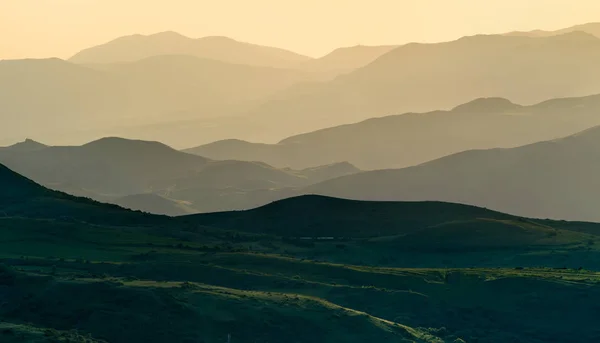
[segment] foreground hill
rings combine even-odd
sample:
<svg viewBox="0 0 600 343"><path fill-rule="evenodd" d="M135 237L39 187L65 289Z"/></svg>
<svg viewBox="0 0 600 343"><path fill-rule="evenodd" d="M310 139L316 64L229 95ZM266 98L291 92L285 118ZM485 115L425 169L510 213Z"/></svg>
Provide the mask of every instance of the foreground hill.
<svg viewBox="0 0 600 343"><path fill-rule="evenodd" d="M177 151L159 142L138 141L115 138L104 138L81 146L41 147L31 143L22 143L38 147L34 149L5 148L11 153L4 154L0 149L0 161L12 169L46 186L72 194L118 204L130 208L160 214L178 215L195 212L239 209L235 199L241 194L248 194L249 202L253 191L305 186L333 178L358 172L354 166L344 163L303 170L277 169L260 162L230 161L216 161Z"/></svg>
<svg viewBox="0 0 600 343"><path fill-rule="evenodd" d="M132 62L155 56L166 55L186 55L217 60L230 63L279 68L288 68L310 60L312 58L281 49L239 42L227 37L207 37L196 39L189 38L174 32L163 32L147 36L141 35L135 35L118 38L105 44L89 48L82 51L70 58L71 62L82 64Z"/></svg>
<svg viewBox="0 0 600 343"><path fill-rule="evenodd" d="M304 191L347 198L370 200L439 200L484 206L505 212L532 217L577 220L600 221L599 200L600 185L596 182L600 167L600 126L568 137L509 149L475 150L456 154L413 167L403 169L374 171L336 179L310 187Z"/></svg>
<svg viewBox="0 0 600 343"><path fill-rule="evenodd" d="M164 222L164 218L124 210L118 206L102 204L85 198L79 198L60 192L49 190L0 164L0 186L3 190L0 199L0 217L8 219L13 217L20 218L50 220L57 220L69 223L92 223L106 225L125 226L134 224L141 226L145 226L153 222L155 226ZM6 221L0 225L8 225Z"/></svg>
<svg viewBox="0 0 600 343"><path fill-rule="evenodd" d="M600 263L597 251L597 224L527 220L469 206L438 203L369 203L310 196L287 200L252 211L223 214L168 218L135 213L50 191L4 168L0 170L0 186L11 186L13 193L0 192L0 211L9 211L0 220L0 286L6 296L0 310L0 339L4 342L34 341L143 342L226 341L251 337L254 341L337 342L362 342L369 340L430 343L480 341L497 343L509 341L538 342L593 341L600 333L594 324L595 304L599 298L597 273L581 269L531 268L527 266L597 267ZM287 235L298 231L336 233L344 232L343 222L352 238L329 240L300 240ZM76 203L78 216L87 216L87 221L78 221L38 211L36 205L41 195L54 204L54 213L69 212ZM11 208L17 193L22 211L14 216ZM577 308L580 317L571 316L568 308ZM135 221L120 220L127 215L137 216ZM119 220L120 225L114 226L107 220ZM216 224L241 230L231 231ZM395 232L401 235L376 236Z"/></svg>
<svg viewBox="0 0 600 343"><path fill-rule="evenodd" d="M600 124L600 95L580 98L555 99L529 106L518 105L501 98L481 98L459 106L449 111L437 111L426 113L414 113L370 119L359 123L334 127L287 138L276 144L259 144L236 140L225 140L190 149L184 151L211 158L260 161L279 167L303 168L341 161L348 161L363 170L408 167L464 150L503 147L513 147L566 136Z"/></svg>

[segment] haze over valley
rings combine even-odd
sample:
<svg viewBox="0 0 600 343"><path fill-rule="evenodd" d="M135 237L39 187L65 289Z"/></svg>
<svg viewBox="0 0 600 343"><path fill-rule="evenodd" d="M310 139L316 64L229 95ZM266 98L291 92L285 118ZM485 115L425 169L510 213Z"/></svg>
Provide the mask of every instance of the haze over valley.
<svg viewBox="0 0 600 343"><path fill-rule="evenodd" d="M0 3L0 31L5 33L0 45L0 343L155 343L279 342L534 343L597 342L600 338L597 322L600 291L600 31L598 1L515 0L398 2L308 1L296 4L271 0L203 2L190 1L24 1Z"/></svg>

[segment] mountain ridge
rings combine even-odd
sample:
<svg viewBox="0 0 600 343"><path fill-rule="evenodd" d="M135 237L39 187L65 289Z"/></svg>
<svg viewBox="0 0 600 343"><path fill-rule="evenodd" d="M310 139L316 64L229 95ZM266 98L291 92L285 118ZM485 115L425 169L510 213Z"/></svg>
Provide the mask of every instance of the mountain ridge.
<svg viewBox="0 0 600 343"><path fill-rule="evenodd" d="M458 106L451 110L420 113L408 113L369 119L353 124L346 124L288 137L275 144L252 143L240 140L219 141L193 148L184 151L217 159L260 160L277 167L289 167L299 169L341 161L347 161L363 170L386 169L412 166L461 151L480 148L513 147L566 136L600 124L600 118L595 114L600 108L600 94L586 97L551 99L532 105L519 105L503 98L480 98Z"/></svg>
<svg viewBox="0 0 600 343"><path fill-rule="evenodd" d="M596 158L600 144L600 125L563 138L534 143L514 148L502 148L464 151L415 166L402 169L392 169L360 173L355 176L344 176L305 188L304 192L354 199L371 200L434 200L488 207L502 212L529 217L600 222L597 208L599 187L593 175L600 173L600 164Z"/></svg>
<svg viewBox="0 0 600 343"><path fill-rule="evenodd" d="M228 37L220 36L211 36L195 39L187 37L175 32L168 31L149 35L133 35L117 38L106 43L82 50L74 55L69 60L76 63L104 63L131 62L152 56L168 54L177 54L192 55L200 57L207 57L233 63L284 68L312 59L287 50L241 42ZM133 44L136 48L132 49Z"/></svg>

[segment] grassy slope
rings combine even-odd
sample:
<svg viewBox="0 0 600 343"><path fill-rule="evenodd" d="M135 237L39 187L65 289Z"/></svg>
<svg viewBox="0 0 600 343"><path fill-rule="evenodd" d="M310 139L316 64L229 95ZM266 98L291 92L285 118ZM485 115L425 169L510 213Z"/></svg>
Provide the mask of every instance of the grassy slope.
<svg viewBox="0 0 600 343"><path fill-rule="evenodd" d="M318 197L302 197L249 212L231 213L236 231L205 226L200 217L167 218L140 214L48 191L5 172L3 180L10 176L13 190L24 189L27 197L11 192L12 200L0 203L9 212L0 219L0 261L12 267L0 267L0 326L12 326L13 333L44 342L46 328L60 330L53 336L76 334L113 342L224 342L230 333L234 342L363 342L367 340L402 342L482 342L533 342L597 341L600 335L594 323L600 298L599 273L574 269L533 268L540 265L596 267L600 262L591 224L531 221L471 207L441 203L407 204L349 202ZM313 228L307 213L313 214L313 224L358 235L354 239L316 242L295 240L274 235L276 227L285 224L283 216L299 219L283 227L296 230ZM356 226L337 226L341 214L352 214L343 221ZM370 221L383 232L361 228ZM63 218L62 212L74 213L77 220ZM388 230L385 220L401 223ZM225 214L204 216L222 220ZM244 226L244 215L252 215ZM254 224L263 230L250 229ZM49 206L38 206L42 200ZM578 316L570 315L577 308Z"/></svg>

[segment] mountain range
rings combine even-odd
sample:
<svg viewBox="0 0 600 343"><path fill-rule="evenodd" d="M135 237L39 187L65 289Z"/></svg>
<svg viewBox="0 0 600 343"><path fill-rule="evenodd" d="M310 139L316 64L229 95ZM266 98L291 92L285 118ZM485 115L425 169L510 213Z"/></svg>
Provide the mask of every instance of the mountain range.
<svg viewBox="0 0 600 343"><path fill-rule="evenodd" d="M501 98L481 98L456 107L449 111L438 111L423 113L411 113L370 119L358 123L329 128L287 138L276 144L264 144L235 140L223 140L183 151L215 159L229 159L255 161L263 161L273 166L300 169L312 166L347 161L364 170L399 168L412 166L451 154L471 149L482 149L502 147L508 148L566 136L600 124L600 96L556 99L529 106L518 105Z"/></svg>
<svg viewBox="0 0 600 343"><path fill-rule="evenodd" d="M577 25L563 29L556 30L552 31L539 30L527 31L515 31L507 33L506 35L513 36L543 37L548 37L553 36L579 31L585 32L593 35L600 38L600 23L587 23L585 24Z"/></svg>
<svg viewBox="0 0 600 343"><path fill-rule="evenodd" d="M600 288L600 124L600 24L592 23L554 31L537 31L465 37L452 42L339 48L320 58L221 37L189 38L174 32L127 36L77 53L68 61L57 59L0 61L0 145L0 187L0 343L284 342L519 343L600 342L599 314Z"/></svg>
<svg viewBox="0 0 600 343"><path fill-rule="evenodd" d="M363 172L336 178L312 185L270 193L271 199L263 199L263 203L303 194L317 194L350 199L380 201L443 201L480 206L508 213L530 217L600 222L598 202L599 186L593 181L600 168L597 156L600 156L600 125L567 137L534 143L518 147L472 150L457 153L414 166L400 169L388 169ZM249 202L248 208L256 206L256 202Z"/></svg>
<svg viewBox="0 0 600 343"><path fill-rule="evenodd" d="M175 32L163 32L151 35L134 35L121 37L107 43L80 51L68 60L71 62L81 64L107 64L127 62L134 62L148 58L164 55L185 55L237 64L277 68L289 68L311 60L309 57L281 49L240 42L227 37L214 36L195 39L189 38Z"/></svg>
<svg viewBox="0 0 600 343"><path fill-rule="evenodd" d="M81 146L63 147L48 147L30 140L0 150L0 162L44 185L70 193L153 213L173 215L255 208L273 201L304 194L315 194L363 200L435 200L470 204L528 217L599 221L593 176L599 167L594 164L600 137L597 127L560 139L551 137L594 124L600 97L592 96L583 98L557 99L531 106L516 105L502 99L482 99L460 106L452 111L402 115L377 119L290 139L275 146L249 144L242 142L221 142L193 152L210 158L177 151L161 143L107 138ZM362 173L350 163L333 160L336 155L341 160L348 159L364 169L386 169ZM518 143L530 144L512 148L494 148ZM278 168L253 159L279 164ZM312 161L321 167L305 168ZM288 160L294 168L281 168ZM221 145L227 147L226 151L215 149L210 149ZM408 166L402 169L388 169L397 165ZM415 127L429 128L419 132ZM284 148L273 154L273 148ZM227 155L228 150L239 155Z"/></svg>
<svg viewBox="0 0 600 343"><path fill-rule="evenodd" d="M262 105L250 111L250 115L266 124L266 131L289 135L306 132L343 123L351 123L373 117L408 112L420 112L452 108L475 98L500 97L522 104L531 104L558 97L582 96L600 93L598 58L600 54L600 39L588 33L575 32L562 35L540 38L502 36L498 35L465 37L451 42L432 44L409 44L394 49L366 66L326 83L316 83L302 84L277 93ZM288 128L284 130L275 130L281 127Z"/></svg>
<svg viewBox="0 0 600 343"><path fill-rule="evenodd" d="M192 56L161 55L124 63L84 65L58 60L0 61L0 110L7 114L9 125L1 132L5 140L33 136L41 140L69 144L112 135L149 140L158 140L177 147L192 146L228 138L233 138L259 142L275 142L287 137L328 127L356 122L369 118L407 112L421 112L452 108L476 98L501 97L520 104L532 104L551 98L582 96L600 93L597 62L600 55L600 39L588 33L576 31L559 35L537 38L499 35L465 37L451 42L428 44L413 43L396 47L357 47L333 53L320 61L336 60L336 55L345 54L356 68L333 78L301 69L317 60L302 61L303 67L283 69L252 65L243 65Z"/></svg>
<svg viewBox="0 0 600 343"><path fill-rule="evenodd" d="M307 74L298 71L232 64L189 56L169 55L153 57L138 61L95 68L78 65L57 59L39 60L18 60L0 61L0 107L5 116L6 124L0 129L3 136L10 137L24 132L43 137L65 134L104 132L130 126L139 126L193 119L222 118L235 115L244 109L252 106L263 97L307 79Z"/></svg>
<svg viewBox="0 0 600 343"><path fill-rule="evenodd" d="M599 96L581 98L557 99L530 106L516 105L504 99L493 98L476 100L449 111L404 115L381 118L292 138L274 146L225 141L190 151L207 157L180 152L160 143L111 138L102 139L82 146L48 147L30 140L0 150L0 162L46 186L73 194L148 212L178 216L193 213L248 209L274 201L304 194L316 194L362 200L433 200L472 204L527 217L598 221L596 190L592 181L598 168L594 163L600 138L597 127L559 140L561 133L579 130L598 121ZM361 173L354 164L363 169L387 169ZM524 146L496 149L520 143ZM305 168L320 163L321 167ZM401 169L389 169L397 166L407 167Z"/></svg>
<svg viewBox="0 0 600 343"><path fill-rule="evenodd" d="M504 212L531 217L600 222L599 205L600 184L595 176L600 172L600 127L596 127L565 138L536 143L511 149L473 150L459 153L416 166L403 169L372 171L324 182L307 188L304 192L321 194L354 199L371 200L438 200L483 206Z"/></svg>
<svg viewBox="0 0 600 343"><path fill-rule="evenodd" d="M278 189L304 186L359 171L347 162L302 170L277 169L261 162L229 161L216 161L178 151L158 142L135 141L118 138L105 138L80 146L63 146L47 147L31 140L0 150L0 161L14 170L46 186L76 195L119 204L127 207L161 214L178 215L189 213L234 209L238 208L233 198L246 197L248 192L274 192Z"/></svg>

